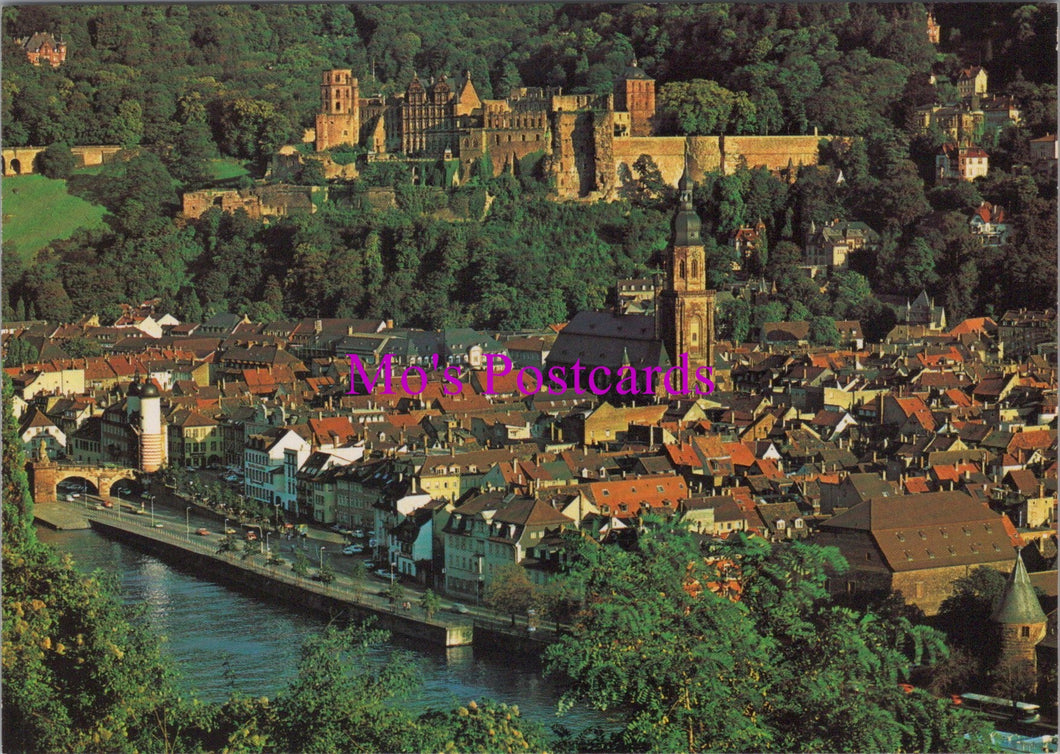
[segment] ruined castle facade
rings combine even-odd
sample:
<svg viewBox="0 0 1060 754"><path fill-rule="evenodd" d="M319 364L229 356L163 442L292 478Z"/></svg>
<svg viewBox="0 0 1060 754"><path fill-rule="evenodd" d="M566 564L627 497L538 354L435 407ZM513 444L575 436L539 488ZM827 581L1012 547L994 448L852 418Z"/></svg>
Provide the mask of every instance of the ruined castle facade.
<svg viewBox="0 0 1060 754"><path fill-rule="evenodd" d="M521 159L537 152L546 155L546 169L554 180L556 193L562 198L613 198L626 182L637 177L632 166L640 155L651 155L666 182L675 187L687 166L694 181L711 171L733 172L739 167L763 167L780 172L817 164L819 136L695 136L659 137L652 134L656 110L655 81L634 63L625 70L611 94L564 94L560 88L517 87L504 99L480 99L468 71L454 87L444 77L424 83L415 75L403 94L389 97L360 97L358 81L348 69L324 71L321 87L321 108L316 120L315 147L321 153L343 144L367 146L370 159L450 159L460 161L459 180L469 177L474 165L488 155L495 174L512 168Z"/></svg>

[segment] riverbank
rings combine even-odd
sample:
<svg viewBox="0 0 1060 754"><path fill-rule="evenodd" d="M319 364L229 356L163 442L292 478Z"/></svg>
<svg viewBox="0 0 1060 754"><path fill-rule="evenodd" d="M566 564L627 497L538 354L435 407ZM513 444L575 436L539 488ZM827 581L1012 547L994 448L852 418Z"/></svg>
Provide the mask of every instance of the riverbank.
<svg viewBox="0 0 1060 754"><path fill-rule="evenodd" d="M442 647L476 646L536 656L555 639L554 633L544 628L529 634L524 627L512 627L508 619L478 614L471 616L436 613L429 618L416 602L392 603L373 582L359 581L339 574L329 585L294 574L287 563L281 566L265 564L262 556L220 551L214 542L183 533L177 534L143 516L122 514L113 509L100 509L69 506L70 516L82 516L98 532L132 545L184 570L249 591L257 595L309 610L328 618L344 614L356 620L368 619L396 635ZM58 503L55 508L64 508L66 504Z"/></svg>

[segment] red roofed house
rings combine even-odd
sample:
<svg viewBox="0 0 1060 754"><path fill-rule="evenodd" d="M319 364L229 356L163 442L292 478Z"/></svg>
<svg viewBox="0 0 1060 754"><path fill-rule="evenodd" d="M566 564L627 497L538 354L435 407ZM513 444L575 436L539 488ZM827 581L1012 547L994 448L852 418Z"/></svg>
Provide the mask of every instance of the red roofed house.
<svg viewBox="0 0 1060 754"><path fill-rule="evenodd" d="M971 231L982 246L1000 246L1007 242L1009 231L1006 214L1003 207L984 201L973 212L969 222Z"/></svg>
<svg viewBox="0 0 1060 754"><path fill-rule="evenodd" d="M67 50L67 44L55 38L52 34L45 32L37 32L27 39L20 41L29 61L34 65L39 66L45 61L53 67L58 67L65 61Z"/></svg>
<svg viewBox="0 0 1060 754"><path fill-rule="evenodd" d="M977 146L957 146L953 144L945 144L936 156L936 176L939 181L954 180L972 181L977 178L986 176L989 169L989 157L986 151Z"/></svg>

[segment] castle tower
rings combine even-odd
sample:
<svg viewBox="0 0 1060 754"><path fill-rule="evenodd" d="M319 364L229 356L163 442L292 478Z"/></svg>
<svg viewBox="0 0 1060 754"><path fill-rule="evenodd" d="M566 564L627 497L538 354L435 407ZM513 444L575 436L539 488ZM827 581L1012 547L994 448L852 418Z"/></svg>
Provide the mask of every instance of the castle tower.
<svg viewBox="0 0 1060 754"><path fill-rule="evenodd" d="M1031 584L1021 556L1017 551L1016 561L1001 597L989 619L1000 626L1000 664L1017 661L1027 661L1036 669L1036 645L1045 637L1047 619Z"/></svg>
<svg viewBox="0 0 1060 754"><path fill-rule="evenodd" d="M673 240L667 252L665 279L657 310L659 332L672 363L679 366L682 354L687 354L692 379L696 367L713 365L715 291L706 288L705 251L701 235L701 222L693 207L692 194L692 183L687 162L679 183L680 205L673 222Z"/></svg>
<svg viewBox="0 0 1060 754"><path fill-rule="evenodd" d="M324 151L344 143L358 145L360 121L359 88L358 80L352 76L352 71L347 69L333 69L324 72L321 85L321 109L316 119L316 151Z"/></svg>
<svg viewBox="0 0 1060 754"><path fill-rule="evenodd" d="M162 424L160 398L159 391L152 382L148 381L142 388L140 392L140 466L143 471L150 473L157 471L166 461L166 440Z"/></svg>
<svg viewBox="0 0 1060 754"><path fill-rule="evenodd" d="M635 58L617 83L615 94L615 110L630 113L630 136L652 136L652 120L656 114L655 83L639 66Z"/></svg>

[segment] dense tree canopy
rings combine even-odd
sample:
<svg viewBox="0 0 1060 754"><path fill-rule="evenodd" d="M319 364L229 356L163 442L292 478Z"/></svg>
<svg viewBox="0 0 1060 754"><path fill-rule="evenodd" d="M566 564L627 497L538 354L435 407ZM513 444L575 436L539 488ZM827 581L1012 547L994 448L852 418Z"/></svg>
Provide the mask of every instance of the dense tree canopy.
<svg viewBox="0 0 1060 754"><path fill-rule="evenodd" d="M626 549L585 540L573 572L583 580L585 602L572 630L547 652L549 668L572 684L565 700L580 701L612 714L621 727L612 737L595 740L604 750L727 751L959 751L979 745L962 737L977 725L947 702L920 692L906 694L898 687L915 665L946 654L941 635L894 613L855 610L833 604L824 586L828 574L844 571L846 564L834 549L796 543L773 545L736 536L705 553L689 532L654 522L641 531L636 548Z"/></svg>

